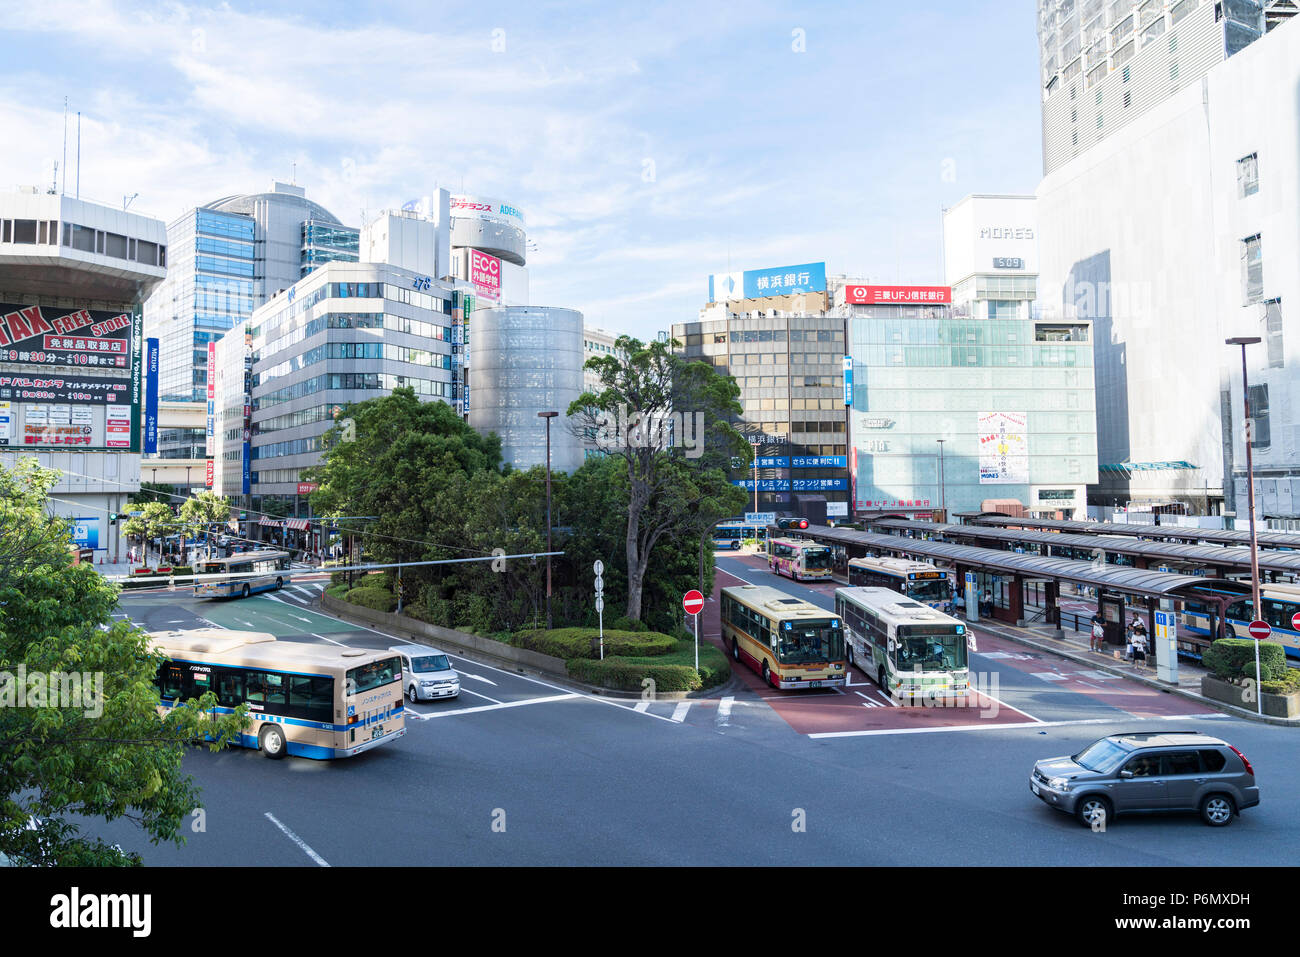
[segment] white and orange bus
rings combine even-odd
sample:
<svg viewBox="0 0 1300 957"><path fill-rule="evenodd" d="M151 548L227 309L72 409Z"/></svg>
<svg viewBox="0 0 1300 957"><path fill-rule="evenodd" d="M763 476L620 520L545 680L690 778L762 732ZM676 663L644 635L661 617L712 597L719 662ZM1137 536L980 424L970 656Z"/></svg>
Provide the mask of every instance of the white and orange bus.
<svg viewBox="0 0 1300 957"><path fill-rule="evenodd" d="M744 661L761 674L766 684L781 689L837 687L845 684L847 674L844 637L839 616L816 605L767 586L746 585L724 588L721 593L722 639L736 661Z"/></svg>
<svg viewBox="0 0 1300 957"><path fill-rule="evenodd" d="M767 544L768 562L772 571L798 581L832 580L832 554L830 548L805 540L770 538Z"/></svg>
<svg viewBox="0 0 1300 957"><path fill-rule="evenodd" d="M269 634L216 629L150 633L152 646L172 659L160 665L155 681L160 695L160 713L210 690L217 694L217 714L229 714L242 703L248 705L250 722L235 744L260 750L268 757L279 759L287 754L316 759L350 757L405 735L401 660L395 652L282 641Z"/></svg>

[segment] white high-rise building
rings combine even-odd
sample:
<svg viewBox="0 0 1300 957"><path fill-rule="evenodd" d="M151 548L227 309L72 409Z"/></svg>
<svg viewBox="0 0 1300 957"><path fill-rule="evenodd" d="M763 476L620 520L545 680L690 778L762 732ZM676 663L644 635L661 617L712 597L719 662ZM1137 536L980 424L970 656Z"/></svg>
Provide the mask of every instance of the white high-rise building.
<svg viewBox="0 0 1300 957"><path fill-rule="evenodd" d="M1049 172L1037 190L1039 233L1039 297L1043 315L1092 321L1095 346L1099 484L1090 490L1090 504L1112 506L1179 501L1190 509L1246 513L1240 351L1223 344L1229 336L1260 336L1265 342L1248 349L1259 514L1286 519L1300 515L1300 434L1294 424L1300 396L1297 311L1300 303L1300 118L1300 23L1286 21L1278 4L1180 1L1141 4L1132 11L1139 32L1133 60L1116 63L1113 35L1105 73L1086 83L1072 76L1080 112L1101 96L1104 110L1124 110L1125 76L1141 111L1114 123L1103 111L1100 138L1081 139L1078 156L1059 155L1060 114L1053 100L1068 104L1069 87L1057 84L1044 105L1045 165ZM1149 12L1161 9L1165 30L1143 46ZM1179 83L1147 64L1165 61L1176 49ZM1223 45L1213 57L1182 58L1217 36ZM1085 19L1099 4L1084 2L1071 15ZM1059 17L1073 4L1042 3ZM1103 23L1110 23L1114 10L1126 4L1106 4ZM1194 83L1182 84L1185 69L1197 74ZM1044 73L1054 68L1045 43ZM1244 42L1252 14L1255 38Z"/></svg>

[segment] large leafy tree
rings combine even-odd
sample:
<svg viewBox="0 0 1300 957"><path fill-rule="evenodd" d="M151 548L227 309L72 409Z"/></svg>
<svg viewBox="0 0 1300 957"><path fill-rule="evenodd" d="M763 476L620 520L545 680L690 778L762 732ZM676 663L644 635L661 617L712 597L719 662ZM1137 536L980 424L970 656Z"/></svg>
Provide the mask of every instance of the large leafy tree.
<svg viewBox="0 0 1300 957"><path fill-rule="evenodd" d="M128 519L124 526L124 531L128 536L142 538L146 551L154 539L168 536L175 533L181 529L181 523L170 505L159 502L148 502L143 504L139 510L141 514Z"/></svg>
<svg viewBox="0 0 1300 957"><path fill-rule="evenodd" d="M398 388L393 393L350 406L344 414L353 422L346 435L340 427L327 434L328 447L321 465L307 471L304 478L320 483L311 500L314 513L321 516L376 516L370 521L340 523L344 528L360 530L367 553L381 563L412 562L482 555L484 550L466 543L466 511L480 484L500 478L500 440L493 434L479 436L446 402L420 402L412 388ZM412 592L433 579L435 573L426 568L404 572L404 586Z"/></svg>
<svg viewBox="0 0 1300 957"><path fill-rule="evenodd" d="M210 491L205 491L183 501L180 511L180 524L184 529L187 537L198 537L220 534L223 527L229 522L231 515L231 507L227 500Z"/></svg>
<svg viewBox="0 0 1300 957"><path fill-rule="evenodd" d="M687 361L672 352L679 342L645 342L623 335L615 343L615 353L590 359L585 366L599 375L600 390L583 393L567 410L577 430L594 435L607 454L621 458L625 467L626 512L625 549L628 617L641 620L647 572L656 546L665 538L689 536L693 542L703 522L711 524L743 507L743 491L733 496L720 487L726 476L706 478L706 473L721 471L701 454L710 448L723 457L750 455L746 441L731 423L741 412L738 386L705 363Z"/></svg>
<svg viewBox="0 0 1300 957"><path fill-rule="evenodd" d="M160 716L153 678L163 657L151 650L147 636L128 623L111 621L119 592L89 565L72 565L67 523L45 512L48 492L59 476L25 457L12 471L0 466L0 693L6 705L0 708L0 852L22 863L76 865L140 863L138 856L84 835L72 817L128 818L140 826L152 842L182 841L181 825L200 804L196 787L181 771L184 744L213 735L212 748L222 747L238 729L244 714L214 719L215 696L210 693ZM71 674L90 675L90 689L74 700L69 694ZM19 674L25 675L21 705L17 694ZM58 693L47 679L57 675Z"/></svg>

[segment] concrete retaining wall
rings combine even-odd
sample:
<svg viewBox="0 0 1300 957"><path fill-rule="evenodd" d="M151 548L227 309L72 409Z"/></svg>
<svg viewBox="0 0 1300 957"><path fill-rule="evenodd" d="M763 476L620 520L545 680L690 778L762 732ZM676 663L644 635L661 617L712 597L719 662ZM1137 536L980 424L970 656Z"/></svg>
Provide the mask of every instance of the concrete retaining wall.
<svg viewBox="0 0 1300 957"><path fill-rule="evenodd" d="M1255 713L1256 703L1253 697L1248 701L1245 695L1246 689L1242 686L1222 680L1213 675L1208 674L1202 677L1202 693L1207 697ZM1294 718L1300 715L1300 694L1283 695L1267 693L1262 693L1262 711L1265 715L1284 718Z"/></svg>
<svg viewBox="0 0 1300 957"><path fill-rule="evenodd" d="M334 614L382 629L395 637L403 637L418 643L430 644L444 650L464 652L491 659L508 668L525 669L567 679L566 665L563 659L529 650L516 648L498 641L426 623L407 616L373 610L338 600L324 593L321 598L322 608Z"/></svg>

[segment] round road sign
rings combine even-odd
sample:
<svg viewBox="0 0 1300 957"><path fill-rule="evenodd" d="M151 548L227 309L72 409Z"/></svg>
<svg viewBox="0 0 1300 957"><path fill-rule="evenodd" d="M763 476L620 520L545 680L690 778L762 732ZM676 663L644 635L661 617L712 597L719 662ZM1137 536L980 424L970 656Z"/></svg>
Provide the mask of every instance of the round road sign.
<svg viewBox="0 0 1300 957"><path fill-rule="evenodd" d="M593 565L594 574L598 577L603 575L604 567L603 561L599 560L596 560Z"/></svg>
<svg viewBox="0 0 1300 957"><path fill-rule="evenodd" d="M683 602L683 607L688 614L696 615L701 611L704 602L704 598L701 592L697 590L690 590L684 595Z"/></svg>
<svg viewBox="0 0 1300 957"><path fill-rule="evenodd" d="M1300 612L1299 612L1292 616L1291 622L1293 630L1300 631Z"/></svg>
<svg viewBox="0 0 1300 957"><path fill-rule="evenodd" d="M1251 636L1259 641L1268 638L1271 633L1271 628L1268 623L1262 620L1255 620L1250 623L1248 630Z"/></svg>

